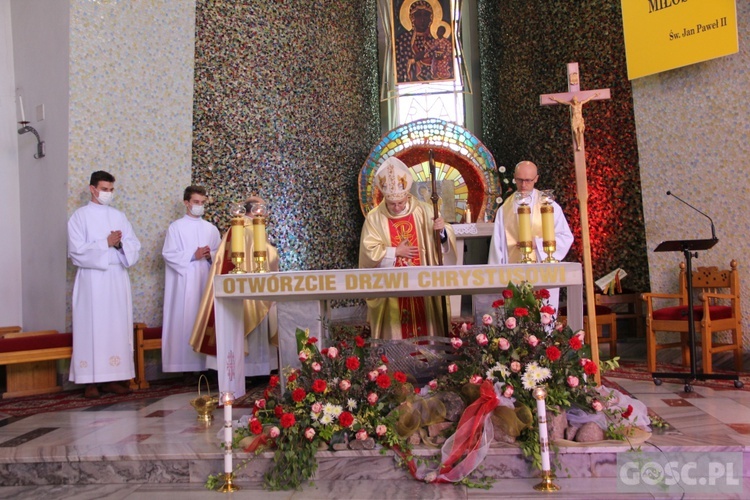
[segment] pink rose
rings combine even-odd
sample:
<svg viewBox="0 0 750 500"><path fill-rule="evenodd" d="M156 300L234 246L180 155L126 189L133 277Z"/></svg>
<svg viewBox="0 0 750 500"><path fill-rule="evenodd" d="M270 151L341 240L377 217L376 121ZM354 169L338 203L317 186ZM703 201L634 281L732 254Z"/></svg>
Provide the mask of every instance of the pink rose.
<svg viewBox="0 0 750 500"><path fill-rule="evenodd" d="M455 363L451 363L448 367L448 371L449 373L453 373L457 372L458 368L456 364Z"/></svg>
<svg viewBox="0 0 750 500"><path fill-rule="evenodd" d="M578 377L574 376L568 376L567 379L567 383L571 388L575 388L579 385L579 381Z"/></svg>
<svg viewBox="0 0 750 500"><path fill-rule="evenodd" d="M385 364L378 366L377 371L382 374L383 374L387 373L388 369L386 365Z"/></svg>
<svg viewBox="0 0 750 500"><path fill-rule="evenodd" d="M484 334L479 334L476 336L476 340L479 346L485 346L487 345L489 341L486 335Z"/></svg>
<svg viewBox="0 0 750 500"><path fill-rule="evenodd" d="M586 358L581 358L579 362L579 363L582 367L584 366L591 361L590 359Z"/></svg>
<svg viewBox="0 0 750 500"><path fill-rule="evenodd" d="M304 435L309 441L312 441L316 433L316 432L313 428L309 427L305 430Z"/></svg>
<svg viewBox="0 0 750 500"><path fill-rule="evenodd" d="M342 380L339 384L339 388L343 391L346 391L350 389L351 387L351 382L345 379L346 380Z"/></svg>
<svg viewBox="0 0 750 500"><path fill-rule="evenodd" d="M264 409L266 406L266 400L264 399L259 399L255 401L255 406L260 409Z"/></svg>
<svg viewBox="0 0 750 500"><path fill-rule="evenodd" d="M516 319L515 317L510 317L505 320L505 324L506 328L510 329L514 329L515 328L517 324Z"/></svg>
<svg viewBox="0 0 750 500"><path fill-rule="evenodd" d="M521 363L517 361L512 361L510 364L510 368L512 372L516 373L520 372L521 368Z"/></svg>
<svg viewBox="0 0 750 500"><path fill-rule="evenodd" d="M274 426L270 428L269 434L271 438L275 438L279 436L280 434L280 430L278 427Z"/></svg>
<svg viewBox="0 0 750 500"><path fill-rule="evenodd" d="M597 412L603 411L602 410L603 408L603 404L598 400L593 400L592 404L592 408Z"/></svg>
<svg viewBox="0 0 750 500"><path fill-rule="evenodd" d="M376 430L375 431L378 436L384 436L387 432L387 428L385 425L381 424L380 424L376 426Z"/></svg>
<svg viewBox="0 0 750 500"><path fill-rule="evenodd" d="M305 352L304 350L299 352L299 359L302 363L303 362L307 361L309 357L306 351Z"/></svg>
<svg viewBox="0 0 750 500"><path fill-rule="evenodd" d="M362 441L367 439L368 437L368 433L364 429L360 429L355 435L356 439Z"/></svg>
<svg viewBox="0 0 750 500"><path fill-rule="evenodd" d="M510 342L505 338L502 338L502 337L498 339L498 347L502 350L508 350L510 347Z"/></svg>
<svg viewBox="0 0 750 500"><path fill-rule="evenodd" d="M537 337L533 335L530 335L527 340L528 344L532 347L536 347L538 345L539 341Z"/></svg>
<svg viewBox="0 0 750 500"><path fill-rule="evenodd" d="M313 362L311 366L313 370L313 371L318 372L320 371L322 367L321 367L320 363L316 362Z"/></svg>
<svg viewBox="0 0 750 500"><path fill-rule="evenodd" d="M368 373L367 377L369 381L375 381L377 378L379 374L377 370L373 370Z"/></svg>
<svg viewBox="0 0 750 500"><path fill-rule="evenodd" d="M367 400L369 404L375 406L373 405L377 404L379 398L377 394L375 393L369 393L367 396Z"/></svg>
<svg viewBox="0 0 750 500"><path fill-rule="evenodd" d="M541 313L541 318L540 320L543 325L547 325L551 323L552 319L552 317L550 314L546 313Z"/></svg>
<svg viewBox="0 0 750 500"><path fill-rule="evenodd" d="M583 345L585 342L585 334L584 330L580 330L575 333L575 336L579 338L580 341Z"/></svg>
<svg viewBox="0 0 750 500"><path fill-rule="evenodd" d="M467 323L462 323L460 329L461 332L463 333L467 333L469 329Z"/></svg>
<svg viewBox="0 0 750 500"><path fill-rule="evenodd" d="M514 392L514 390L513 386L509 385L506 385L504 390L503 392L503 396L506 398L511 398Z"/></svg>
<svg viewBox="0 0 750 500"><path fill-rule="evenodd" d="M311 409L313 413L319 413L321 412L323 407L322 403L318 402L316 402L312 405Z"/></svg>
<svg viewBox="0 0 750 500"><path fill-rule="evenodd" d="M438 383L436 379L432 379L428 384L429 388L433 390L437 389L438 385Z"/></svg>
<svg viewBox="0 0 750 500"><path fill-rule="evenodd" d="M450 340L453 348L457 349L461 347L463 343L463 342L460 338L454 337Z"/></svg>
<svg viewBox="0 0 750 500"><path fill-rule="evenodd" d="M327 356L331 359L335 359L338 355L338 349L335 347L332 347L328 348Z"/></svg>
<svg viewBox="0 0 750 500"><path fill-rule="evenodd" d="M482 316L482 321L484 325L490 325L493 323L493 319L491 315L487 314L486 314Z"/></svg>
<svg viewBox="0 0 750 500"><path fill-rule="evenodd" d="M470 383L479 385L480 384L482 383L483 379L480 375L472 375L470 379Z"/></svg>

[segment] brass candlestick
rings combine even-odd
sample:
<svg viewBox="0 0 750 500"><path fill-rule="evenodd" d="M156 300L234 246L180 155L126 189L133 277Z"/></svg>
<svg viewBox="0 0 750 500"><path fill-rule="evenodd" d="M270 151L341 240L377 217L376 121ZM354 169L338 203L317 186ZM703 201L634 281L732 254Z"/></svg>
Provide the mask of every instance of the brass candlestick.
<svg viewBox="0 0 750 500"><path fill-rule="evenodd" d="M546 414L546 401L547 391L544 386L538 386L533 389L532 394L537 403L537 418L539 425L539 430L540 448L542 471L542 482L534 486L534 489L538 491L557 491L561 488L553 482L554 476L551 470L549 441Z"/></svg>
<svg viewBox="0 0 750 500"><path fill-rule="evenodd" d="M267 244L266 237L266 223L268 212L267 206L262 203L254 203L251 207L251 212L253 228L253 262L252 271L255 273L264 273L269 272Z"/></svg>
<svg viewBox="0 0 750 500"><path fill-rule="evenodd" d="M230 257L234 267L229 273L232 274L240 274L245 273L244 264L245 259L244 242L244 217L240 216L241 217L235 217L231 220L230 224L232 228L231 237L231 248ZM241 240L241 243L236 243L236 240ZM241 251L237 250L242 247Z"/></svg>
<svg viewBox="0 0 750 500"><path fill-rule="evenodd" d="M529 263L533 262L531 257L533 250L532 244L530 223L531 211L531 207L528 205L519 205L517 210L519 223L519 240L517 244L522 254L521 263Z"/></svg>
<svg viewBox="0 0 750 500"><path fill-rule="evenodd" d="M554 221L554 208L552 203L554 199L553 190L541 190L541 204L540 208L542 221L543 249L548 256L542 261L546 263L554 263L558 262L553 255L556 249L556 243Z"/></svg>
<svg viewBox="0 0 750 500"><path fill-rule="evenodd" d="M224 473L223 476L224 484L220 487L218 491L224 493L232 493L240 490L240 487L233 483L233 475L235 474L231 473Z"/></svg>

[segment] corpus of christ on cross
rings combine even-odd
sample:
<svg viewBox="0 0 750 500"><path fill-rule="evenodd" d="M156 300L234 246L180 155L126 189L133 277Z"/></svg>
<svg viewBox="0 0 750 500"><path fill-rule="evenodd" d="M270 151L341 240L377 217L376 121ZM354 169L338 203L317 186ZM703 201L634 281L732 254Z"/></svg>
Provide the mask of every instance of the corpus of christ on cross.
<svg viewBox="0 0 750 500"><path fill-rule="evenodd" d="M540 96L540 105L547 105L561 104L569 106L572 132L577 192L581 222L584 268L584 279L586 294L588 328L590 341L592 349L592 361L598 365L599 361L594 286L592 273L591 250L588 221L588 211L587 207L588 197L584 135L585 127L582 111L583 105L593 100L603 100L610 99L610 89L601 89L580 91L580 76L577 62L567 63L568 93L544 94ZM596 372L596 383L600 385L600 372Z"/></svg>

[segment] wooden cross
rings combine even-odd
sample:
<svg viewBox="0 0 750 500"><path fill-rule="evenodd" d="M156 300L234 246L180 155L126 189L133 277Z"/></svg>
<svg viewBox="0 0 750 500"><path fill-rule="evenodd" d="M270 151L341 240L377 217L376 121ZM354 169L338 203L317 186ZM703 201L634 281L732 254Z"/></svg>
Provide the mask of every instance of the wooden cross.
<svg viewBox="0 0 750 500"><path fill-rule="evenodd" d="M601 89L584 91L580 91L580 76L577 62L567 63L568 85L568 93L544 94L540 96L540 105L564 104L570 107L571 125L573 144L577 192L581 222L581 228L583 243L584 277L586 292L588 327L592 353L592 361L599 365L594 283L592 274L591 249L589 233L587 204L588 196L584 135L585 126L582 111L583 105L593 100L603 100L610 99L610 89ZM596 373L596 383L600 384L600 372Z"/></svg>

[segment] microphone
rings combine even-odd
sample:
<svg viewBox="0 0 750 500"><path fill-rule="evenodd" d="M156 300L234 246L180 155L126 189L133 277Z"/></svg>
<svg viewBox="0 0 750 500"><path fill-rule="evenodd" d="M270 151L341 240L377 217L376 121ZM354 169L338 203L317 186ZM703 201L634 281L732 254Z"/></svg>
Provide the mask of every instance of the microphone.
<svg viewBox="0 0 750 500"><path fill-rule="evenodd" d="M706 214L680 198L672 193L671 191L666 191L666 194L675 198L688 206L697 212L709 219L711 225L712 239L717 240L714 223L711 217Z"/></svg>

